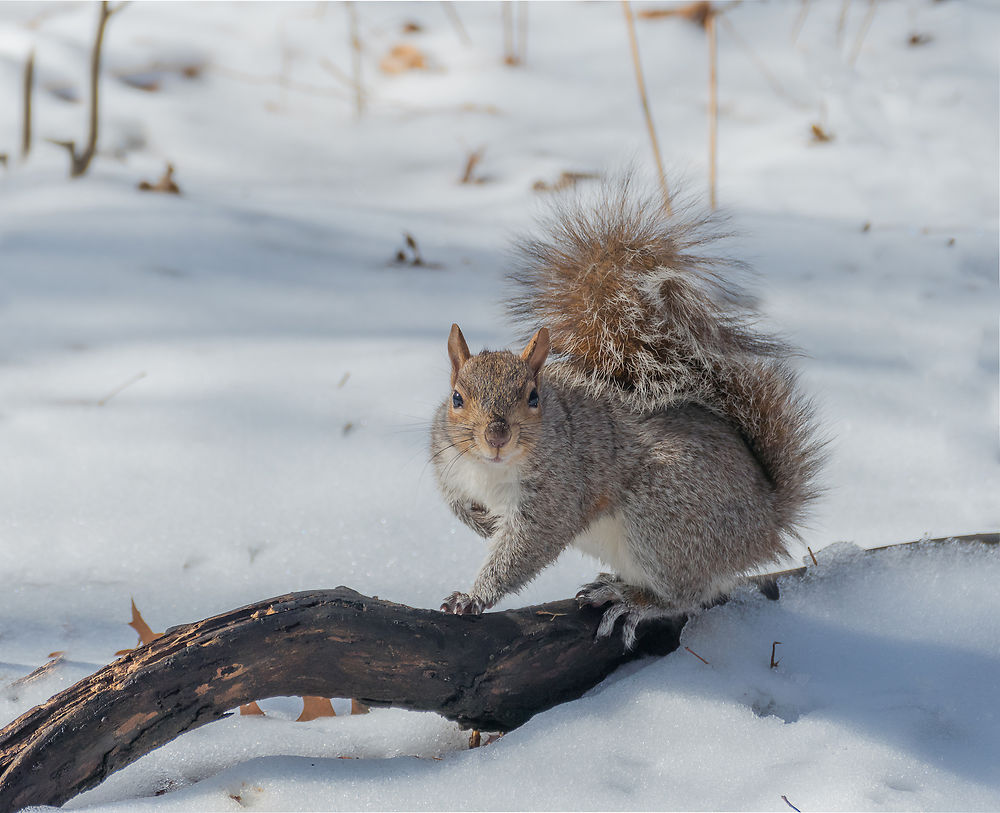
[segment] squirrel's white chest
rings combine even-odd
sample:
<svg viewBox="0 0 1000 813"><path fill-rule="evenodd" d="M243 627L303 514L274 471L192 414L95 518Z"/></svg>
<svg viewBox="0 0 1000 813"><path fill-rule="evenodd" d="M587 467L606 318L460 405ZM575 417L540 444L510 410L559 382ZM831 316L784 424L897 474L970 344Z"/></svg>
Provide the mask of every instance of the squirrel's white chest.
<svg viewBox="0 0 1000 813"><path fill-rule="evenodd" d="M517 467L513 465L493 464L457 455L452 464L445 467L448 472L447 485L466 500L481 505L494 515L502 516L508 513L518 505L521 495L520 474Z"/></svg>
<svg viewBox="0 0 1000 813"><path fill-rule="evenodd" d="M649 580L649 575L637 561L628 544L624 516L618 512L606 514L598 518L572 540L572 546L596 558L609 567L620 577L631 584L646 585Z"/></svg>

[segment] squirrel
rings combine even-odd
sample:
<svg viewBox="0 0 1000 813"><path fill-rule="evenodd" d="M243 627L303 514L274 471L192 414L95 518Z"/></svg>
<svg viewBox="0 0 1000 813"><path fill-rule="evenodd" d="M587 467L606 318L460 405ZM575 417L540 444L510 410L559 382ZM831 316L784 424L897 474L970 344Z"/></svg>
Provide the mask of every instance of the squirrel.
<svg viewBox="0 0 1000 813"><path fill-rule="evenodd" d="M717 237L711 218L669 213L661 200L635 192L628 178L604 189L595 204L562 202L536 236L515 244L516 267L509 277L517 289L507 305L515 321L535 330L521 353L485 350L473 356L458 325L453 323L447 345L451 366L451 392L433 416L430 452L440 490L456 516L489 542L489 553L469 592L454 592L440 605L443 612L478 614L523 587L570 545L593 555L610 568L576 594L579 606L606 606L596 636L609 636L622 616L625 648L635 646L637 625L649 618L691 614L727 595L747 572L787 556L787 542L798 537L805 510L819 492L815 481L824 457L813 403L801 393L789 360L795 353L785 342L756 329L756 314L726 282L724 271L741 264L708 254Z"/></svg>

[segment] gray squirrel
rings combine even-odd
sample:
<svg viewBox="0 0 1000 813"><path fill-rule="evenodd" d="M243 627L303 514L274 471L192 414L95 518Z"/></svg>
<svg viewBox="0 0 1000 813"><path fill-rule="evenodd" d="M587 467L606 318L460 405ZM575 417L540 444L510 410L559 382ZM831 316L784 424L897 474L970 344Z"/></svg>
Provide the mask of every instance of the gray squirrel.
<svg viewBox="0 0 1000 813"><path fill-rule="evenodd" d="M507 594L517 592L571 545L593 555L611 569L576 594L580 605L605 606L597 636L607 636L624 615L624 645L633 647L638 624L648 618L693 613L729 592L746 572L782 559L817 491L816 476L824 455L811 402L799 392L787 344L754 328L755 315L728 286L723 275L732 264L709 254L716 237L710 219L670 214L656 198L636 193L629 178L604 187L596 203L564 202L543 226L540 237L518 241L510 311L515 320L535 331L521 354L487 350L473 356L457 323L452 326L447 348L451 363L451 391L432 421L431 452L439 487L456 516L490 542L488 555L469 592L452 592L440 609L457 614L481 613Z"/></svg>

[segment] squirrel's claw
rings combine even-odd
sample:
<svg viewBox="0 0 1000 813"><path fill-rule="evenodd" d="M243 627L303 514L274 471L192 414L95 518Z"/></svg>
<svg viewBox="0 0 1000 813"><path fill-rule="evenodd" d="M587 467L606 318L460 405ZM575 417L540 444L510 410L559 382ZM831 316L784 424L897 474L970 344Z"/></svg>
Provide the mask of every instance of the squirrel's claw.
<svg viewBox="0 0 1000 813"><path fill-rule="evenodd" d="M440 608L441 611L458 615L469 614L479 615L485 610L485 604L481 600L473 598L468 594L456 591L451 594L445 599Z"/></svg>
<svg viewBox="0 0 1000 813"><path fill-rule="evenodd" d="M599 607L612 602L619 602L625 600L622 588L624 584L612 574L600 573L596 580L583 586L575 596L579 606L586 606Z"/></svg>
<svg viewBox="0 0 1000 813"><path fill-rule="evenodd" d="M611 574L601 573L595 581L586 585L577 593L576 598L579 606L601 607L610 604L604 611L595 636L597 638L605 638L611 635L619 619L624 618L622 629L622 637L626 650L634 649L637 639L637 629L639 624L647 620L674 616L682 613L673 608L662 606L650 601L650 597L638 588L632 587Z"/></svg>

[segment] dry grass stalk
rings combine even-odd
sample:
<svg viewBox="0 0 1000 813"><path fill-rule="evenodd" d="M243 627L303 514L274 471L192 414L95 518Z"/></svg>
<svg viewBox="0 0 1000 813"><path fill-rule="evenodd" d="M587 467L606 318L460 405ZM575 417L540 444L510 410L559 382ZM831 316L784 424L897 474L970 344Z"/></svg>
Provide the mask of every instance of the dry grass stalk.
<svg viewBox="0 0 1000 813"><path fill-rule="evenodd" d="M468 46L472 46L472 41L463 25L453 2L449 0L442 0L442 5L446 14L459 36L464 45Z"/></svg>
<svg viewBox="0 0 1000 813"><path fill-rule="evenodd" d="M522 65L526 57L527 18L527 4L521 0L503 0L502 5L504 44L504 63L510 66Z"/></svg>
<svg viewBox="0 0 1000 813"><path fill-rule="evenodd" d="M636 78L641 103L658 172L665 209L668 214L672 213L671 201L654 126L648 101L638 48L634 18L629 0L622 0L623 9L625 15Z"/></svg>
<svg viewBox="0 0 1000 813"><path fill-rule="evenodd" d="M528 25L528 13L529 3L522 0L518 0L517 8L518 10L518 63L523 65L526 61L526 49Z"/></svg>
<svg viewBox="0 0 1000 813"><path fill-rule="evenodd" d="M849 65L853 67L858 57L865 38L870 27L876 11L876 4L875 0L869 0L868 8L857 37L849 59Z"/></svg>
<svg viewBox="0 0 1000 813"><path fill-rule="evenodd" d="M659 9L645 9L638 12L637 17L648 20L677 16L685 19L703 28L705 27L708 16L712 13L711 4L706 0L699 0L680 6L675 6Z"/></svg>
<svg viewBox="0 0 1000 813"><path fill-rule="evenodd" d="M480 147L479 149L472 151L468 154L463 174L460 180L462 184L480 183L485 180L481 177L475 177L475 169L481 161L485 152L485 147Z"/></svg>
<svg viewBox="0 0 1000 813"><path fill-rule="evenodd" d="M32 101L34 81L34 68L35 52L33 48L26 61L23 79L23 109L21 154L22 160L26 159L30 152L32 144Z"/></svg>
<svg viewBox="0 0 1000 813"><path fill-rule="evenodd" d="M778 641L774 641L772 644L772 647L770 663L770 668L775 668L780 664L780 660L775 658L777 645L782 645L782 642Z"/></svg>
<svg viewBox="0 0 1000 813"><path fill-rule="evenodd" d="M734 24L722 13L717 15L724 23L730 35L745 52L771 86L775 93L797 107L802 108L806 106L787 92L781 84L771 72L749 44L739 33Z"/></svg>
<svg viewBox="0 0 1000 813"><path fill-rule="evenodd" d="M791 41L793 46L795 45L809 11L809 0L802 0L802 4L800 12L793 26Z"/></svg>
<svg viewBox="0 0 1000 813"><path fill-rule="evenodd" d="M353 84L355 92L356 115L360 119L363 114L365 103L362 80L362 45L359 30L358 16L353 0L347 0L346 4L349 20L349 32L352 57Z"/></svg>
<svg viewBox="0 0 1000 813"><path fill-rule="evenodd" d="M843 38L843 33L846 25L847 15L852 0L843 0L840 10L836 34L836 40L838 48L841 46Z"/></svg>
<svg viewBox="0 0 1000 813"><path fill-rule="evenodd" d="M67 149L71 158L70 177L80 177L87 171L96 151L98 135L99 113L99 83L102 48L106 25L109 19L127 5L127 0L112 8L106 0L101 0L100 13L94 42L91 54L90 77L90 109L87 145L82 153L77 154L75 141L54 141L52 142Z"/></svg>
<svg viewBox="0 0 1000 813"><path fill-rule="evenodd" d="M706 31L708 39L709 61L710 70L709 75L709 194L710 206L713 211L717 208L717 144L718 122L718 98L717 43L716 12L711 11L706 20Z"/></svg>

